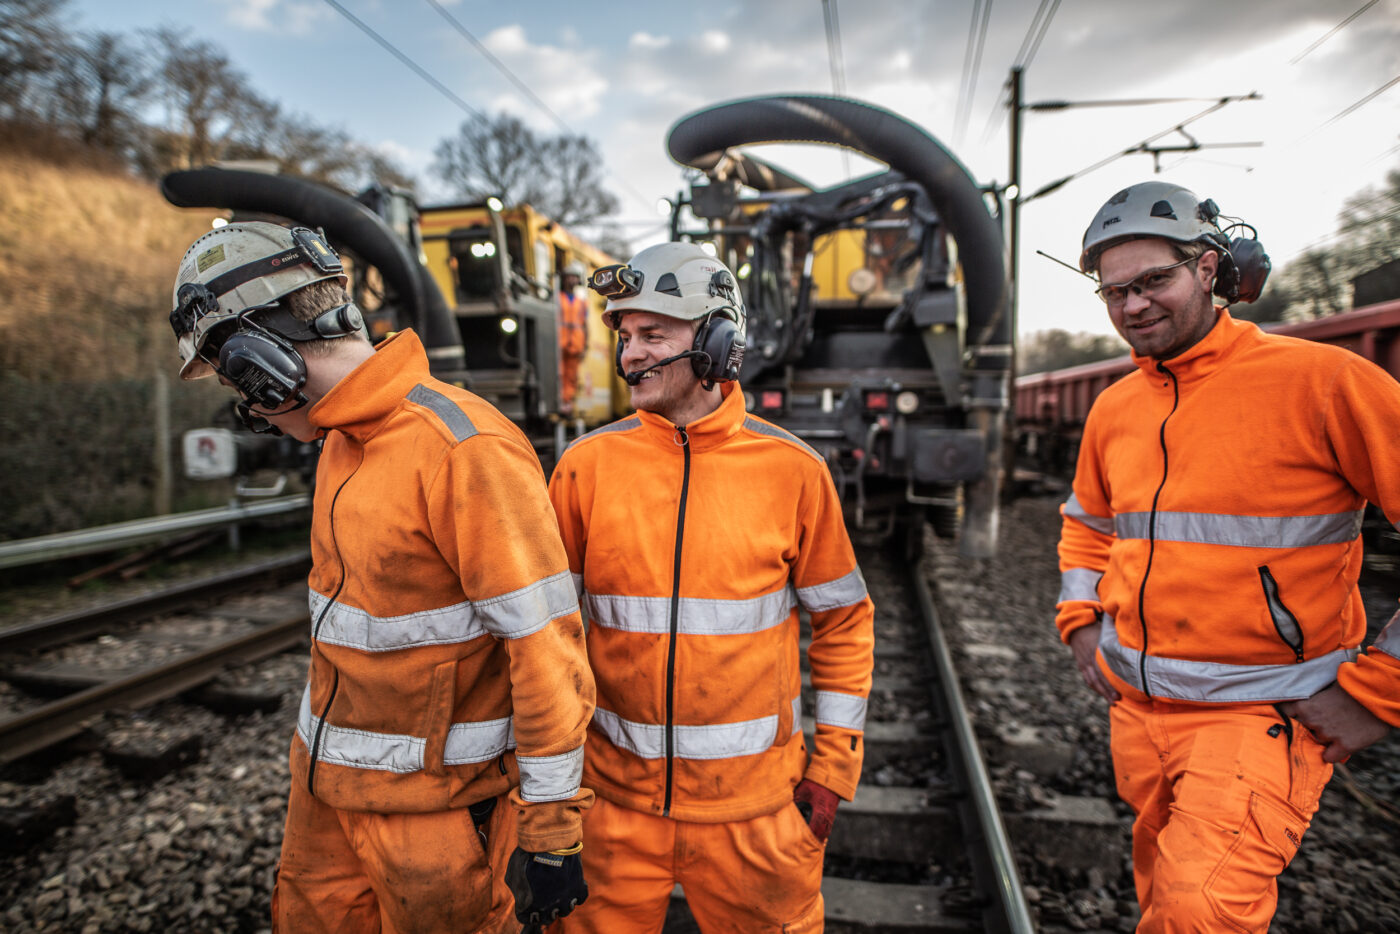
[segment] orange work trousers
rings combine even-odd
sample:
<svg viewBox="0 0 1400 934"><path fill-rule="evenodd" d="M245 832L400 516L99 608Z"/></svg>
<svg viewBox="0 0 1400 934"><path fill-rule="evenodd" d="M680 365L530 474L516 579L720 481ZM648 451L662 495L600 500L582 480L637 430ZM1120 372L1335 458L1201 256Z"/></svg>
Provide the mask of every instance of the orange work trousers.
<svg viewBox="0 0 1400 934"><path fill-rule="evenodd" d="M1277 905L1277 877L1291 861L1314 814L1333 767L1321 759L1323 748L1302 724L1285 717L1269 704L1201 706L1159 700L1139 701L1123 698L1110 707L1112 753L1118 794L1135 810L1132 851L1136 890L1143 913L1138 932L1266 932Z"/></svg>
<svg viewBox="0 0 1400 934"><path fill-rule="evenodd" d="M820 890L824 849L794 805L785 805L778 812L746 820L721 823L686 822L639 812L599 798L584 819L583 863L590 894L586 902L551 929L551 934L649 934L661 932L675 883L681 885L691 912L705 934L775 932L806 934L823 931L824 908Z"/></svg>
<svg viewBox="0 0 1400 934"><path fill-rule="evenodd" d="M580 364L582 357L581 353L577 355L561 351L560 360L560 387L561 409L567 413L572 412L573 404L577 394L577 388Z"/></svg>
<svg viewBox="0 0 1400 934"><path fill-rule="evenodd" d="M446 934L518 932L513 899L504 881L506 863L515 846L517 818L507 796L501 795L484 828L487 839L485 846L466 808L427 813L386 814L335 809L314 798L300 783L292 783L280 863L272 903L274 933L283 934L384 932L388 934Z"/></svg>

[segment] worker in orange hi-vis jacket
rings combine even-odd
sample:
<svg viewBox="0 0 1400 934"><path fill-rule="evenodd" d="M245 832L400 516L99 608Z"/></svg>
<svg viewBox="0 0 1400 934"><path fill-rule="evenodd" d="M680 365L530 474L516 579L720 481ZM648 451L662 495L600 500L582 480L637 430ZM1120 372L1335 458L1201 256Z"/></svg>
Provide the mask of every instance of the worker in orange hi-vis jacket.
<svg viewBox="0 0 1400 934"><path fill-rule="evenodd" d="M560 363L560 391L561 411L565 414L572 414L577 393L580 364L586 353L588 336L587 319L587 302L584 295L578 294L584 275L584 267L576 261L568 264L561 273L559 293L559 322L558 327Z"/></svg>
<svg viewBox="0 0 1400 934"><path fill-rule="evenodd" d="M596 269L589 285L608 298L604 321L618 332L617 370L630 386L636 414L587 434L568 447L552 475L550 490L574 578L588 610L588 656L598 684L598 705L588 733L584 781L599 795L583 826L590 899L562 923L564 932L659 933L676 882L703 930L819 932L824 924L820 888L824 848L839 801L853 798L861 769L863 728L873 662L873 608L845 529L836 490L823 458L791 433L747 413L737 379L744 346L744 312L736 281L724 264L690 243L667 243L644 250L626 265ZM799 606L810 612L812 636L809 657L815 700L815 742L809 747L802 732Z"/></svg>
<svg viewBox="0 0 1400 934"><path fill-rule="evenodd" d="M424 347L411 330L371 347L334 252L314 231L256 222L226 225L196 240L180 265L171 315L186 378L216 375L240 396L239 413L252 430L283 432L305 443L323 438L313 504L310 667L291 748L291 789L273 905L273 929L282 932L519 932L521 921L552 921L588 897L580 858L582 815L594 797L581 783L584 736L595 698L576 595L535 450L515 426L481 398L431 377Z"/></svg>
<svg viewBox="0 0 1400 934"><path fill-rule="evenodd" d="M1085 234L1080 268L1100 279L1097 291L1139 368L1100 394L1086 421L1072 494L1064 505L1057 624L1088 686L1109 700L1117 792L1134 808L1133 861L1143 931L1266 931L1277 904L1277 877L1293 858L1335 764L1400 725L1400 625L1393 617L1370 648L1358 655L1367 627L1357 583L1362 551L1360 531L1367 501L1381 506L1392 523L1400 518L1400 384L1378 367L1346 349L1266 333L1213 304L1258 298L1270 261L1254 238L1230 239L1214 203L1179 186L1153 180L1118 192L1101 208Z"/></svg>

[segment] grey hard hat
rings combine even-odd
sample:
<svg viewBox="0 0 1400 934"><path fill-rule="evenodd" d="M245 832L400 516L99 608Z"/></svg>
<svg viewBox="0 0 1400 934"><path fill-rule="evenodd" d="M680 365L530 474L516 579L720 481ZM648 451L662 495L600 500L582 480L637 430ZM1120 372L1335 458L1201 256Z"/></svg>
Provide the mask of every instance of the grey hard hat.
<svg viewBox="0 0 1400 934"><path fill-rule="evenodd" d="M736 322L743 328L745 312L737 282L726 265L692 242L667 242L647 248L638 253L623 267L604 267L595 271L589 286L608 297L603 320L616 329L621 314L631 311L644 311L685 320L699 320L720 309L727 309Z"/></svg>
<svg viewBox="0 0 1400 934"><path fill-rule="evenodd" d="M1229 243L1217 224L1218 209L1213 201L1199 199L1195 193L1179 185L1157 181L1148 181L1131 186L1116 193L1099 210L1085 232L1079 266L1083 272L1096 270L1099 254L1106 248L1126 240L1158 237L1182 243L1202 242L1213 250L1228 253Z"/></svg>
<svg viewBox="0 0 1400 934"><path fill-rule="evenodd" d="M315 282L333 278L348 281L338 257L318 234L306 228L288 228L265 222L239 222L219 227L201 236L188 248L179 267L172 294L172 324L176 329L182 366L181 379L196 379L213 375L214 370L199 353L213 330L236 319L248 309L268 305L291 292ZM181 290L192 285L203 286L207 300L191 303Z"/></svg>

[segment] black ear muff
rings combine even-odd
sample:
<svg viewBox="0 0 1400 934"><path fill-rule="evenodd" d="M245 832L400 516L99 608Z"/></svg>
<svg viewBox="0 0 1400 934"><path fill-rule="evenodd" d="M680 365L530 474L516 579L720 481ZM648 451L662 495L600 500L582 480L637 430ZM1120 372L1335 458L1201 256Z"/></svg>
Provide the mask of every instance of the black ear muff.
<svg viewBox="0 0 1400 934"><path fill-rule="evenodd" d="M1258 240L1250 238L1235 238L1230 245L1231 263L1236 275L1237 293L1234 300L1246 303L1252 303L1260 297L1265 283L1271 271L1271 261Z"/></svg>
<svg viewBox="0 0 1400 934"><path fill-rule="evenodd" d="M306 383L307 373L304 360L291 344L270 331L241 329L225 341L219 352L219 373L251 404L268 411L275 410L298 395Z"/></svg>
<svg viewBox="0 0 1400 934"><path fill-rule="evenodd" d="M738 321L738 314L733 308L725 307L711 312L697 330L692 349L704 356L692 358L691 363L695 375L708 384L737 380L746 345Z"/></svg>

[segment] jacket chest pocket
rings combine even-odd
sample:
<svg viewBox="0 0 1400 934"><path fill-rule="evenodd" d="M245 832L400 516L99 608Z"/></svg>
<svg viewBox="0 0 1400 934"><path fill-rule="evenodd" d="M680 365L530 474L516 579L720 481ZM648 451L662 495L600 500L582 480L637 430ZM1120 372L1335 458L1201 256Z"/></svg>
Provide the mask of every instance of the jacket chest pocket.
<svg viewBox="0 0 1400 934"><path fill-rule="evenodd" d="M1281 639L1294 653L1296 661L1300 662L1304 661L1303 644L1303 633L1296 617L1285 603L1278 584L1269 567L1265 565L1258 568L1261 584L1266 605L1275 629Z"/></svg>

